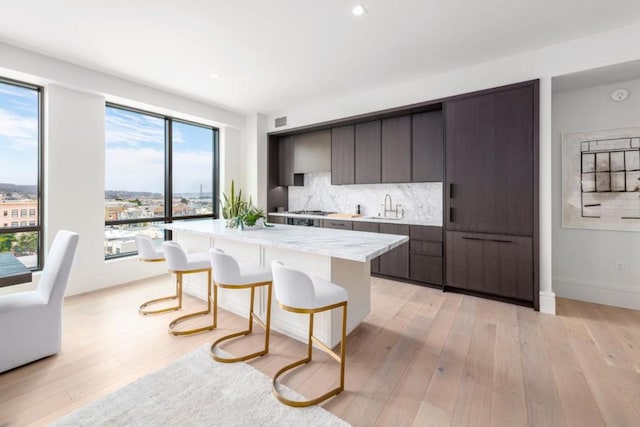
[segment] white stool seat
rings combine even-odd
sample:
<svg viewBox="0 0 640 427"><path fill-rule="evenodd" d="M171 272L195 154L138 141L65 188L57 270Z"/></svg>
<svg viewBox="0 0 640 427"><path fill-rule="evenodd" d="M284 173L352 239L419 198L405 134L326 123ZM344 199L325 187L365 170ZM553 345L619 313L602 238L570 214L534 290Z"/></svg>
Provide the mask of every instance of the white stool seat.
<svg viewBox="0 0 640 427"><path fill-rule="evenodd" d="M314 297L311 306L307 307L297 307L300 308L318 308L336 304L346 301L348 301L348 293L344 288L329 281L314 277L311 278L314 288Z"/></svg>
<svg viewBox="0 0 640 427"><path fill-rule="evenodd" d="M240 262L238 263L240 270L240 275L237 282L238 285L242 285L251 283L266 282L272 280L272 273L270 269L261 266L254 263L246 262Z"/></svg>
<svg viewBox="0 0 640 427"><path fill-rule="evenodd" d="M190 253L188 254L184 251L179 243L172 241L167 241L163 243L163 247L169 269L173 271L188 271L206 269L210 268L211 266L208 253L204 252L200 253Z"/></svg>
<svg viewBox="0 0 640 427"><path fill-rule="evenodd" d="M157 247L153 244L153 240L149 237L144 235L136 235L135 237L136 245L139 257L143 261L160 261L164 260L165 256L162 247Z"/></svg>

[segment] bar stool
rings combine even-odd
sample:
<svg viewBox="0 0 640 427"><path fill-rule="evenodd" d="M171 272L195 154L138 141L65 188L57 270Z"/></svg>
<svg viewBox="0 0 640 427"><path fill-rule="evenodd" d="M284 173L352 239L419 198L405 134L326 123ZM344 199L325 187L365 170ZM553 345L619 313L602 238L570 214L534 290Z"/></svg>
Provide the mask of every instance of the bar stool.
<svg viewBox="0 0 640 427"><path fill-rule="evenodd" d="M207 272L207 310L189 314L174 319L169 325L169 333L176 336L192 335L202 332L211 330L215 328L215 323L207 326L187 330L179 331L173 330L177 325L186 320L211 313L211 267L207 252L201 253L187 254L183 249L179 243L172 241L167 241L163 243L163 247L170 273L176 273L176 284L178 291L178 306L182 307L183 277L184 274Z"/></svg>
<svg viewBox="0 0 640 427"><path fill-rule="evenodd" d="M221 337L211 345L211 355L213 359L219 362L229 363L241 361L260 356L268 353L269 345L271 309L272 279L272 274L270 269L251 263L240 263L220 249L212 248L210 252L210 260L213 271L214 301L214 325L217 325L217 294L218 288L229 289L251 289L248 329ZM258 322L265 330L264 350L237 357L224 357L217 354L216 350L221 342L252 334L254 321ZM255 288L267 286L266 324L261 320L254 311Z"/></svg>
<svg viewBox="0 0 640 427"><path fill-rule="evenodd" d="M303 272L286 267L280 261L272 261L273 280L275 296L281 309L289 312L310 314L309 325L307 357L285 366L276 373L272 381L272 391L278 400L287 405L297 407L304 407L314 405L342 392L344 388L344 382L348 293L344 288L330 282L316 278L311 278ZM282 374L288 371L311 361L314 342L340 364L340 385L334 389L314 399L303 401L296 401L286 398L277 389L277 380ZM317 339L313 334L314 314L334 309L339 307L343 309L341 347L339 355L334 352L325 344Z"/></svg>
<svg viewBox="0 0 640 427"><path fill-rule="evenodd" d="M135 237L136 245L140 261L147 262L161 262L166 260L162 248L158 248L153 244L153 240L149 237L144 235L136 235ZM178 305L161 309L151 310L147 310L146 308L157 303L167 301L178 299L178 289L176 285L176 291L175 295L154 299L153 299L142 304L139 308L139 313L143 315L151 315L164 313L178 310L182 307Z"/></svg>

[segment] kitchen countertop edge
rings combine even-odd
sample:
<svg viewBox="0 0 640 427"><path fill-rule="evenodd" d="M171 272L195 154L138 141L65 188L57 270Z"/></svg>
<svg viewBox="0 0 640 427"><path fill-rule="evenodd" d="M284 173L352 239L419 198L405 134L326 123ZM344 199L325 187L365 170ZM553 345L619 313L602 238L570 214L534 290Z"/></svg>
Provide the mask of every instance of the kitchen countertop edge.
<svg viewBox="0 0 640 427"><path fill-rule="evenodd" d="M267 215L279 217L285 217L307 219L337 220L341 221L364 222L394 224L426 226L443 227L442 221L439 222L426 220L408 219L386 219L383 217L378 218L366 217L342 218L330 217L321 215L294 214L286 212L271 212Z"/></svg>

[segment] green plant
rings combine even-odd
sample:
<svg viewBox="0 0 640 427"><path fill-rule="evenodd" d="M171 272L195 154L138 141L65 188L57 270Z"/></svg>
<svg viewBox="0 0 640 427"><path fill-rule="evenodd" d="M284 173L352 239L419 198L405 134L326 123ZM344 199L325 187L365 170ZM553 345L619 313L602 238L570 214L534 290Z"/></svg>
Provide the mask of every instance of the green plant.
<svg viewBox="0 0 640 427"><path fill-rule="evenodd" d="M222 202L223 206L222 211L223 218L228 219L236 218L241 216L246 211L248 206L248 202L243 199L242 194L242 190L239 190L236 195L235 188L235 184L233 180L232 181L229 195L223 192L223 198Z"/></svg>
<svg viewBox="0 0 640 427"><path fill-rule="evenodd" d="M249 226L253 226L256 224L257 220L261 218L266 219L266 215L264 209L259 208L252 206L250 206L245 213L241 215L241 219L245 225Z"/></svg>
<svg viewBox="0 0 640 427"><path fill-rule="evenodd" d="M231 186L229 194L223 193L223 198L221 201L223 205L222 210L223 219L224 218L228 220L228 226L239 227L241 228L243 225L254 226L260 218L266 219L266 213L263 209L253 206L251 196L248 201L243 199L242 192L240 189L236 194L234 181L232 180Z"/></svg>

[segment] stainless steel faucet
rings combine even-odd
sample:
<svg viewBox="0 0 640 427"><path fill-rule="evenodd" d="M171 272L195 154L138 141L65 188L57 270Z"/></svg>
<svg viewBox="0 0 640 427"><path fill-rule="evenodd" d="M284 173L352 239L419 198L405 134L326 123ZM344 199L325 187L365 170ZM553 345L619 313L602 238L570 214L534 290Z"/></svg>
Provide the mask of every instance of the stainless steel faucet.
<svg viewBox="0 0 640 427"><path fill-rule="evenodd" d="M396 205L395 209L393 208L392 201L390 194L387 193L385 196L385 201L383 206L382 204L382 214L385 218L386 217L388 212L392 212L394 213L396 218L400 217L404 217L404 210L403 208L400 212L399 209L402 206L399 204ZM388 199L388 203L387 205L387 201Z"/></svg>
<svg viewBox="0 0 640 427"><path fill-rule="evenodd" d="M384 209L384 214L385 218L387 216L387 212L389 212L393 211L392 206L392 200L390 194L387 193L385 196ZM387 198L389 202L388 209L387 207Z"/></svg>

